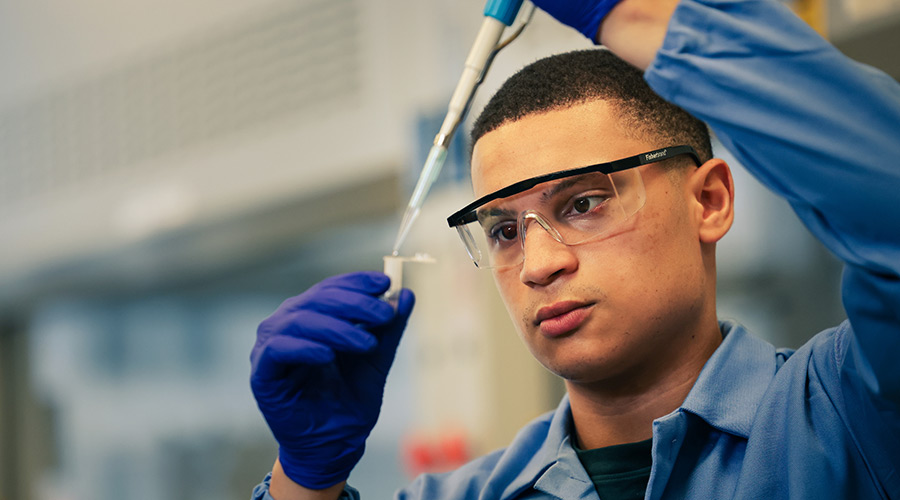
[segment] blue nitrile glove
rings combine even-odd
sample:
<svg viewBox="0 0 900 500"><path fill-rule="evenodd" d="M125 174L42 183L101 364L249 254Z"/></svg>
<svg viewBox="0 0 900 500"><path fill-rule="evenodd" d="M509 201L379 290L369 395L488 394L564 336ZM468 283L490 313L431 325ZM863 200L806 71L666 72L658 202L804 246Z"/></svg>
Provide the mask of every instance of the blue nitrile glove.
<svg viewBox="0 0 900 500"><path fill-rule="evenodd" d="M592 41L594 41L601 22L613 7L617 5L620 0L533 0L534 5L546 12L562 23L576 29Z"/></svg>
<svg viewBox="0 0 900 500"><path fill-rule="evenodd" d="M346 480L363 453L366 440L379 415L386 377L414 303L414 297L410 289L401 290L397 310L377 297L389 288L389 277L379 272L358 272L325 279L300 295L289 299L259 325L256 343L251 353L251 386L259 407L279 445L279 460L287 476L302 486L313 489L322 489Z"/></svg>

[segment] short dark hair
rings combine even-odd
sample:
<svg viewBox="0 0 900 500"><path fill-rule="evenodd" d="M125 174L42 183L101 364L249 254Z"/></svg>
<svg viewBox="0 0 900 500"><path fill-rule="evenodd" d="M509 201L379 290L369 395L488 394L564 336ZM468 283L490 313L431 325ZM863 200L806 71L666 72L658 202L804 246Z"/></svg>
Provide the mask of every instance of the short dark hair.
<svg viewBox="0 0 900 500"><path fill-rule="evenodd" d="M506 123L515 121L529 115L562 109L596 100L605 100L614 104L625 125L641 137L659 138L659 147L684 144L693 145L703 163L712 157L709 132L705 124L679 107L664 100L653 91L643 78L641 71L616 56L608 50L599 48L558 54L541 59L523 68L508 79L492 97L474 123L471 133L471 145L475 144L482 136Z"/></svg>

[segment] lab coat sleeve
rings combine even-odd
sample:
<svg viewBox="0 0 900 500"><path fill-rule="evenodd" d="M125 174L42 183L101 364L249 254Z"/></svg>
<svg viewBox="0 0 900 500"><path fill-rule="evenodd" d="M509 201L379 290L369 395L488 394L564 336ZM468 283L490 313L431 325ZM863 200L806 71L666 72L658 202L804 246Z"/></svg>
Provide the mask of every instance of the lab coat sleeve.
<svg viewBox="0 0 900 500"><path fill-rule="evenodd" d="M275 500L269 493L269 486L271 478L271 473L265 477L263 481L254 488L251 498L251 500ZM357 490L348 485L345 485L344 489L338 499L339 500L360 500L360 496Z"/></svg>
<svg viewBox="0 0 900 500"><path fill-rule="evenodd" d="M682 0L671 20L663 46L644 76L657 93L705 121L736 158L765 185L787 200L809 230L846 264L842 287L843 301L854 333L837 354L840 366L851 365L872 392L895 403L900 402L900 247L900 85L888 75L847 58L783 6L771 0Z"/></svg>

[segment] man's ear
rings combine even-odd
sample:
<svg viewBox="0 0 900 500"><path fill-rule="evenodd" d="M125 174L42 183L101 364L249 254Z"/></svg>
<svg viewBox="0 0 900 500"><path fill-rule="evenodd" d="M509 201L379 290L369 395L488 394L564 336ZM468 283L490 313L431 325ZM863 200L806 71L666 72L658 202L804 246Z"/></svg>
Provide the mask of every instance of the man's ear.
<svg viewBox="0 0 900 500"><path fill-rule="evenodd" d="M725 235L732 225L734 214L734 189L732 175L729 167L723 160L715 158L706 162L691 173L688 178L687 183L693 205L696 209L700 241L704 243L715 243Z"/></svg>

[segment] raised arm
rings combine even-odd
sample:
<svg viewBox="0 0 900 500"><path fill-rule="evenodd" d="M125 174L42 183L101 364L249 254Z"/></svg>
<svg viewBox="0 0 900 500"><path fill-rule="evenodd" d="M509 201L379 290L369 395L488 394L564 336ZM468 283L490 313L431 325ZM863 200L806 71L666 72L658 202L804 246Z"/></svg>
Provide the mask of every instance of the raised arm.
<svg viewBox="0 0 900 500"><path fill-rule="evenodd" d="M900 181L900 85L886 74L848 59L778 2L766 0L729 2L684 0L675 11L663 45L644 75L656 92L708 123L722 142L752 174L788 201L810 231L847 264L843 286L844 304L854 331L863 363L855 368L869 374L864 378L872 391L894 401L900 401L900 365L895 360L900 350L900 205L896 202Z"/></svg>

